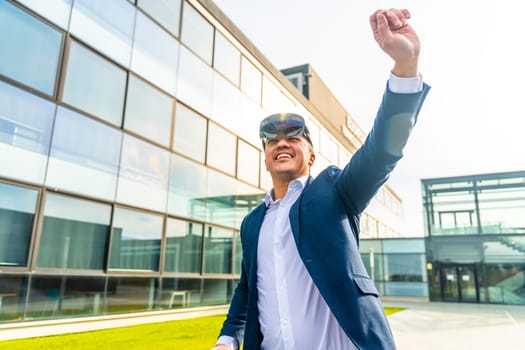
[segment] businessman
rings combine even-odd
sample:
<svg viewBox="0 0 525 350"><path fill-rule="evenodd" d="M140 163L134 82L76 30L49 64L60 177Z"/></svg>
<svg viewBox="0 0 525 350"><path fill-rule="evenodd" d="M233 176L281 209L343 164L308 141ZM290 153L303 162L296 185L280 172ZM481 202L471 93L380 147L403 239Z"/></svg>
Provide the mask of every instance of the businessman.
<svg viewBox="0 0 525 350"><path fill-rule="evenodd" d="M237 349L244 343L244 350L298 350L395 349L395 343L377 291L366 271L359 253L359 218L376 192L386 181L399 160L429 88L422 80L418 68L420 45L418 37L408 21L410 14L407 10L376 10L370 18L374 38L381 49L393 59L394 65L373 126L365 141L343 170L331 165L314 179L308 173L315 160L314 150L304 118L294 113L281 113L268 116L260 123L260 135L265 153L265 165L271 176L273 187L267 194L264 202L245 217L241 225L241 236L243 251L241 277L233 296L228 314L214 348L218 350Z"/></svg>

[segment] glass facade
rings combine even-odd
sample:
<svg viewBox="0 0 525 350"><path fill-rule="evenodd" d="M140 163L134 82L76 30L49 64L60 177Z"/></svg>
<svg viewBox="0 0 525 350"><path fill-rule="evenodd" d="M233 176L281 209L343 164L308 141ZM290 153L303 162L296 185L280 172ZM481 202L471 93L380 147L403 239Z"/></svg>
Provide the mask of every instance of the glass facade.
<svg viewBox="0 0 525 350"><path fill-rule="evenodd" d="M510 172L508 173L489 174L422 180L422 185L426 230L426 238L430 299L447 301L516 304L525 305L525 172Z"/></svg>
<svg viewBox="0 0 525 350"><path fill-rule="evenodd" d="M348 146L316 119L316 110L287 87L286 79L243 39L236 39L219 21L221 11L212 4L191 0L155 1L151 0L125 1L56 0L45 4L34 0L0 1L0 208L0 322L145 311L228 303L239 277L241 261L239 228L244 215L261 203L271 184L265 169L257 128L262 116L281 109L302 114L310 121L315 150L320 150L319 163L311 170L314 175L330 162L339 165L349 159ZM392 257L391 280L401 279L402 263ZM487 206L483 209L494 216L501 208Z"/></svg>

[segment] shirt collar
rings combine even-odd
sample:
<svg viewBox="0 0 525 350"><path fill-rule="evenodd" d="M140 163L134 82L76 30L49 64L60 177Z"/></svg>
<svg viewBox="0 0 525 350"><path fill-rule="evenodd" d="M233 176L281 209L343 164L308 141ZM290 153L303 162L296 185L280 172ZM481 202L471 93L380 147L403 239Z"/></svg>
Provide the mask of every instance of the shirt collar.
<svg viewBox="0 0 525 350"><path fill-rule="evenodd" d="M304 188L308 179L309 175L305 175L291 181L288 186L288 191L291 189L295 188L299 191L302 191ZM279 201L280 200L274 200L273 198L274 190L273 188L267 192L264 200L267 207Z"/></svg>

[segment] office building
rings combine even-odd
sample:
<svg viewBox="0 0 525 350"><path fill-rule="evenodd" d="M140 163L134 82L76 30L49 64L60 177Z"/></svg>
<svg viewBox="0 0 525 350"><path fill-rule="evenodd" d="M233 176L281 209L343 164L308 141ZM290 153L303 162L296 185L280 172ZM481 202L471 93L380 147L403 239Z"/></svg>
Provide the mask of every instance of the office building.
<svg viewBox="0 0 525 350"><path fill-rule="evenodd" d="M307 118L317 155L313 176L328 164L345 165L364 136L347 113L339 122L324 114L274 67L210 0L53 0L0 0L0 191L0 322L148 311L228 303L239 276L241 256L239 226L243 216L260 203L271 185L264 166L257 125L265 115L279 111L297 112ZM384 234L398 236L401 201L389 187L382 188L363 220L363 235L374 237Z"/></svg>

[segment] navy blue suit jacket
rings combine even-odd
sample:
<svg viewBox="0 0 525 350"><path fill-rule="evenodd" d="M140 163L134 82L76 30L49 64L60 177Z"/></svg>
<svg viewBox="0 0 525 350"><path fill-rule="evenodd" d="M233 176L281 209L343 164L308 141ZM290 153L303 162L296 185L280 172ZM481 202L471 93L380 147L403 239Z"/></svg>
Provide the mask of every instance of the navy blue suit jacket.
<svg viewBox="0 0 525 350"><path fill-rule="evenodd" d="M386 90L372 129L364 143L343 170L331 165L314 179L310 178L301 195L291 209L289 215L293 235L301 258L318 289L345 333L359 349L395 349L394 341L378 293L365 268L359 252L359 217L373 196L385 182L399 159L423 102L430 88L425 84L422 92L410 94L396 94ZM245 217L241 225L241 238L243 250L242 270L239 283L234 293L228 314L220 334L236 337L240 345L244 338L244 350L259 350L262 337L258 321L257 294L257 251L259 232L267 207L262 203Z"/></svg>

